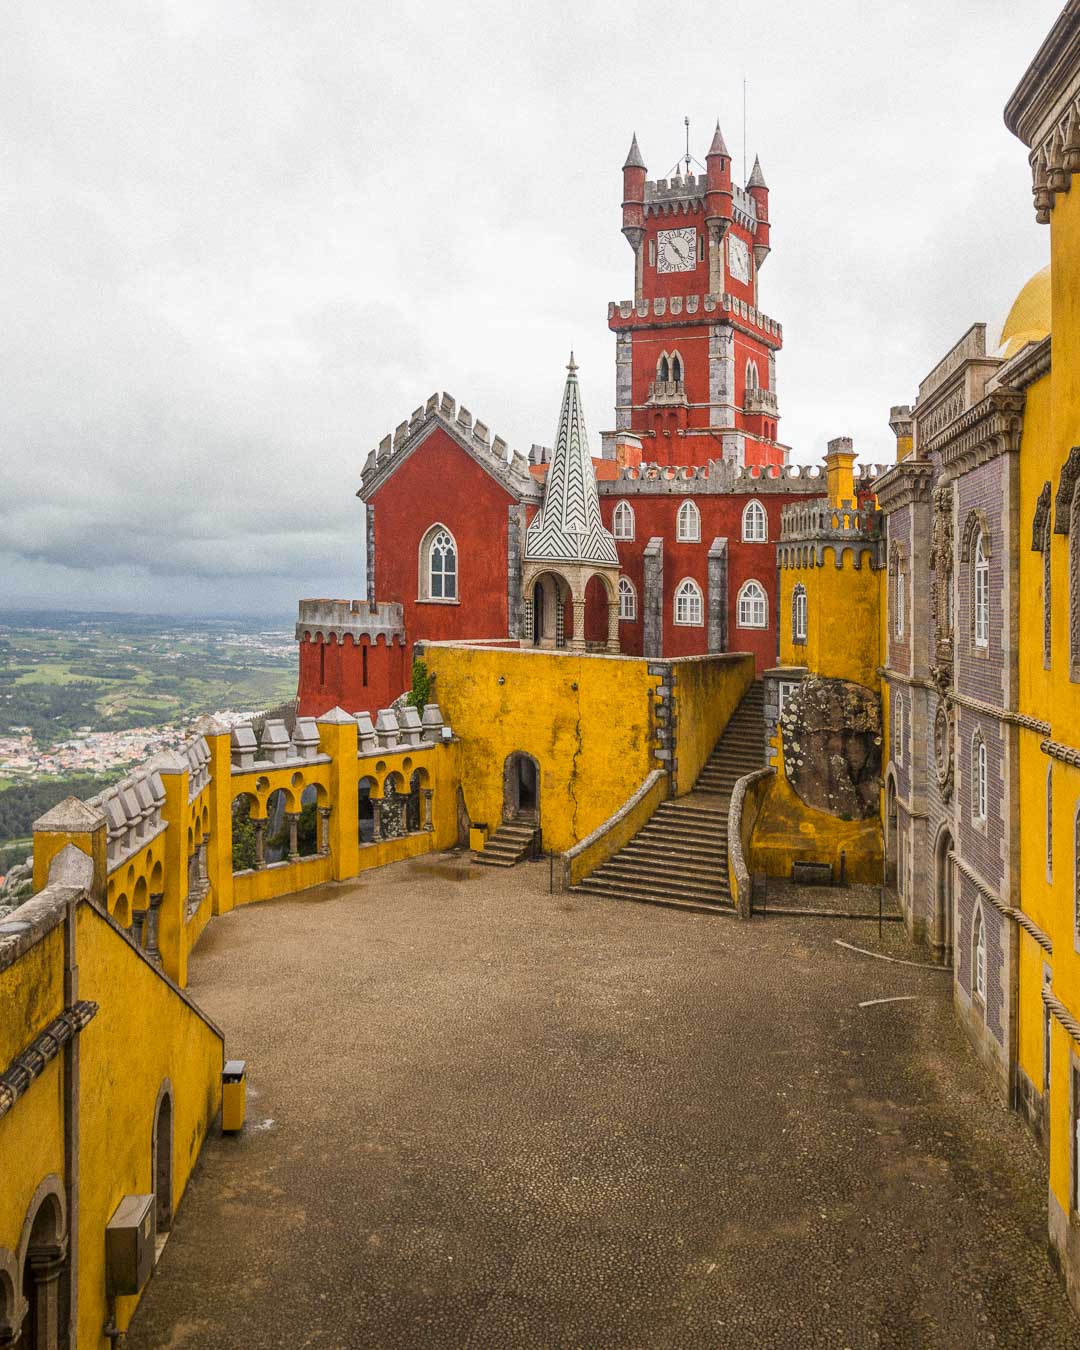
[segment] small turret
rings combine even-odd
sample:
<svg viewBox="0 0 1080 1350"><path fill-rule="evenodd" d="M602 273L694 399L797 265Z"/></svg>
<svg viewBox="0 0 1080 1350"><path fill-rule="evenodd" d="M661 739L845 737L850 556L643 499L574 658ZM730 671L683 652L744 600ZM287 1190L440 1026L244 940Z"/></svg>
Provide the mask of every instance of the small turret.
<svg viewBox="0 0 1080 1350"><path fill-rule="evenodd" d="M896 459L898 463L912 454L914 440L913 431L914 423L911 406L907 405L895 405L890 410L889 425L896 439Z"/></svg>
<svg viewBox="0 0 1080 1350"><path fill-rule="evenodd" d="M730 222L733 215L732 203L731 158L718 122L706 157L707 175L707 187L705 213L707 222Z"/></svg>
<svg viewBox="0 0 1080 1350"><path fill-rule="evenodd" d="M829 441L825 460L827 473L829 505L834 509L855 506L854 474L853 469L856 456L851 438L840 437Z"/></svg>
<svg viewBox="0 0 1080 1350"><path fill-rule="evenodd" d="M623 167L623 201L622 206L623 218L622 231L636 254L639 249L645 232L644 213L646 167L634 132L630 149Z"/></svg>
<svg viewBox="0 0 1080 1350"><path fill-rule="evenodd" d="M756 269L760 269L771 249L770 236L770 226L768 212L769 190L762 172L759 159L756 155L753 168L746 186L749 194L755 202L757 210L757 225L754 238L754 253Z"/></svg>

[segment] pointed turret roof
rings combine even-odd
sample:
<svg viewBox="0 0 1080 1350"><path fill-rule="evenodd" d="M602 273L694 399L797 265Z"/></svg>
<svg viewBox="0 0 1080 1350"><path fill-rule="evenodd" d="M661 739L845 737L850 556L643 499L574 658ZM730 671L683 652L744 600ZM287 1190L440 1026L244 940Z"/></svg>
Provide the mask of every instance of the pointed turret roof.
<svg viewBox="0 0 1080 1350"><path fill-rule="evenodd" d="M618 566L618 556L613 536L604 526L601 517L595 474L589 449L577 377L577 366L571 353L559 422L546 480L542 505L526 533L525 559L591 563Z"/></svg>
<svg viewBox="0 0 1080 1350"><path fill-rule="evenodd" d="M707 157L721 155L730 159L730 154L727 147L720 126L718 119L711 144L707 153Z"/></svg>
<svg viewBox="0 0 1080 1350"><path fill-rule="evenodd" d="M635 132L632 138L632 143L625 162L623 168L636 168L645 169L646 166L640 151Z"/></svg>
<svg viewBox="0 0 1080 1350"><path fill-rule="evenodd" d="M754 187L768 189L762 172L759 159L756 155L752 172L746 186L750 188Z"/></svg>

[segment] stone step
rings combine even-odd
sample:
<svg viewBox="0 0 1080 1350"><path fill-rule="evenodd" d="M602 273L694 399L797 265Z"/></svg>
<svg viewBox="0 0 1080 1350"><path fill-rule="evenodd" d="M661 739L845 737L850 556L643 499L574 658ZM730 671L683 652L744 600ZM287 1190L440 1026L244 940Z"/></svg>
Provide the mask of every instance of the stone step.
<svg viewBox="0 0 1080 1350"><path fill-rule="evenodd" d="M617 862L612 860L590 875L599 879L625 881L641 885L647 880L654 883L652 888L665 891L673 887L693 891L703 887L711 891L720 889L727 890L726 869L701 866L691 867L684 864L663 867L659 865L653 867L629 861Z"/></svg>
<svg viewBox="0 0 1080 1350"><path fill-rule="evenodd" d="M614 894L601 885L591 884L588 879L572 888L572 892L596 898L651 905L693 913L709 913L721 915L732 915L736 912L731 902L714 904L692 901L680 901L664 896L643 892L635 894Z"/></svg>
<svg viewBox="0 0 1080 1350"><path fill-rule="evenodd" d="M648 834L643 830L634 840L647 847L695 850L705 852L722 851L726 846L727 840L726 831L722 832L718 830L709 834L698 832L671 831L653 827ZM623 847L632 847L630 842Z"/></svg>
<svg viewBox="0 0 1080 1350"><path fill-rule="evenodd" d="M708 902L729 897L729 888L726 877L722 879L718 876L711 879L690 881L668 877L658 872L611 873L606 868L591 875L585 880L601 882L618 891L642 891L653 894L701 900Z"/></svg>

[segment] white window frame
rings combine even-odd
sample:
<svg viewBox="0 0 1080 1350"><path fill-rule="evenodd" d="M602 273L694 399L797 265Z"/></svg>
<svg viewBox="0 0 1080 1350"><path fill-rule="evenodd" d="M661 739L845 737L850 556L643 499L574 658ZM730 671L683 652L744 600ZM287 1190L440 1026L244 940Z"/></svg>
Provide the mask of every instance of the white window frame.
<svg viewBox="0 0 1080 1350"><path fill-rule="evenodd" d="M904 761L904 702L902 694L897 694L895 699L894 720L894 756L896 763L902 765Z"/></svg>
<svg viewBox="0 0 1080 1350"><path fill-rule="evenodd" d="M693 578L684 578L676 588L674 599L674 623L678 626L690 626L699 627L704 625L704 607L703 594L699 585Z"/></svg>
<svg viewBox="0 0 1080 1350"><path fill-rule="evenodd" d="M618 585L619 605L619 621L635 621L637 617L637 603L636 589L628 577L620 576Z"/></svg>
<svg viewBox="0 0 1080 1350"><path fill-rule="evenodd" d="M760 500L754 498L747 502L742 512L742 542L768 542L768 519L766 510Z"/></svg>
<svg viewBox="0 0 1080 1350"><path fill-rule="evenodd" d="M989 646L989 556L985 547L983 532L979 527L974 543L972 573L973 636L975 646L984 649Z"/></svg>
<svg viewBox="0 0 1080 1350"><path fill-rule="evenodd" d="M971 745L972 798L971 802L972 820L979 825L985 825L987 820L988 790L987 749L980 729L973 733Z"/></svg>
<svg viewBox="0 0 1080 1350"><path fill-rule="evenodd" d="M419 575L421 592L420 601L439 604L460 604L460 552L454 535L444 523L436 522L425 533L421 542ZM446 536L453 554L453 571L449 574L452 585L452 594L445 594L447 573L444 567L439 574L441 581L440 589L445 593L436 595L436 573L434 569L435 545L442 535Z"/></svg>
<svg viewBox="0 0 1080 1350"><path fill-rule="evenodd" d="M973 942L973 993L985 1006L986 1000L986 930L982 904L977 904L975 912Z"/></svg>
<svg viewBox="0 0 1080 1350"><path fill-rule="evenodd" d="M904 639L906 619L906 585L904 569L897 567L896 580L894 626L895 635L897 639Z"/></svg>
<svg viewBox="0 0 1080 1350"><path fill-rule="evenodd" d="M779 705L779 712L781 716L783 715L788 703L798 690L799 686L799 681L781 680L778 685Z"/></svg>
<svg viewBox="0 0 1080 1350"><path fill-rule="evenodd" d="M756 578L750 578L743 584L738 593L736 609L736 628L762 630L768 629L768 594L763 585Z"/></svg>
<svg viewBox="0 0 1080 1350"><path fill-rule="evenodd" d="M612 533L615 540L633 541L635 537L635 514L631 505L623 499L616 503L612 519Z"/></svg>
<svg viewBox="0 0 1080 1350"><path fill-rule="evenodd" d="M808 599L805 586L801 583L797 583L792 594L792 639L794 644L805 645L808 639Z"/></svg>
<svg viewBox="0 0 1080 1350"><path fill-rule="evenodd" d="M700 542L701 530L700 513L695 503L689 499L685 499L678 508L676 524L676 538L678 542Z"/></svg>

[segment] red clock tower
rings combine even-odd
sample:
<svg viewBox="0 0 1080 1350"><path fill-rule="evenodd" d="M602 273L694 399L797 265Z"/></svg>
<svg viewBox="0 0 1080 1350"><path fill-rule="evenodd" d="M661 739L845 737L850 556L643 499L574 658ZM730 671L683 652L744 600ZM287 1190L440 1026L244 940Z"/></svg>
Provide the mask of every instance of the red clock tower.
<svg viewBox="0 0 1080 1350"><path fill-rule="evenodd" d="M758 161L744 189L732 183L730 156L718 123L702 174L694 175L688 153L684 169L669 180L650 181L635 135L623 171L623 232L635 254L634 300L609 304L609 326L617 338L616 428L615 448L626 433L641 441L641 459L663 465L703 465L721 459L739 466L786 464L787 450L777 439L778 410L775 388L775 354L782 345L782 327L759 310L758 278L771 246L767 187Z"/></svg>

